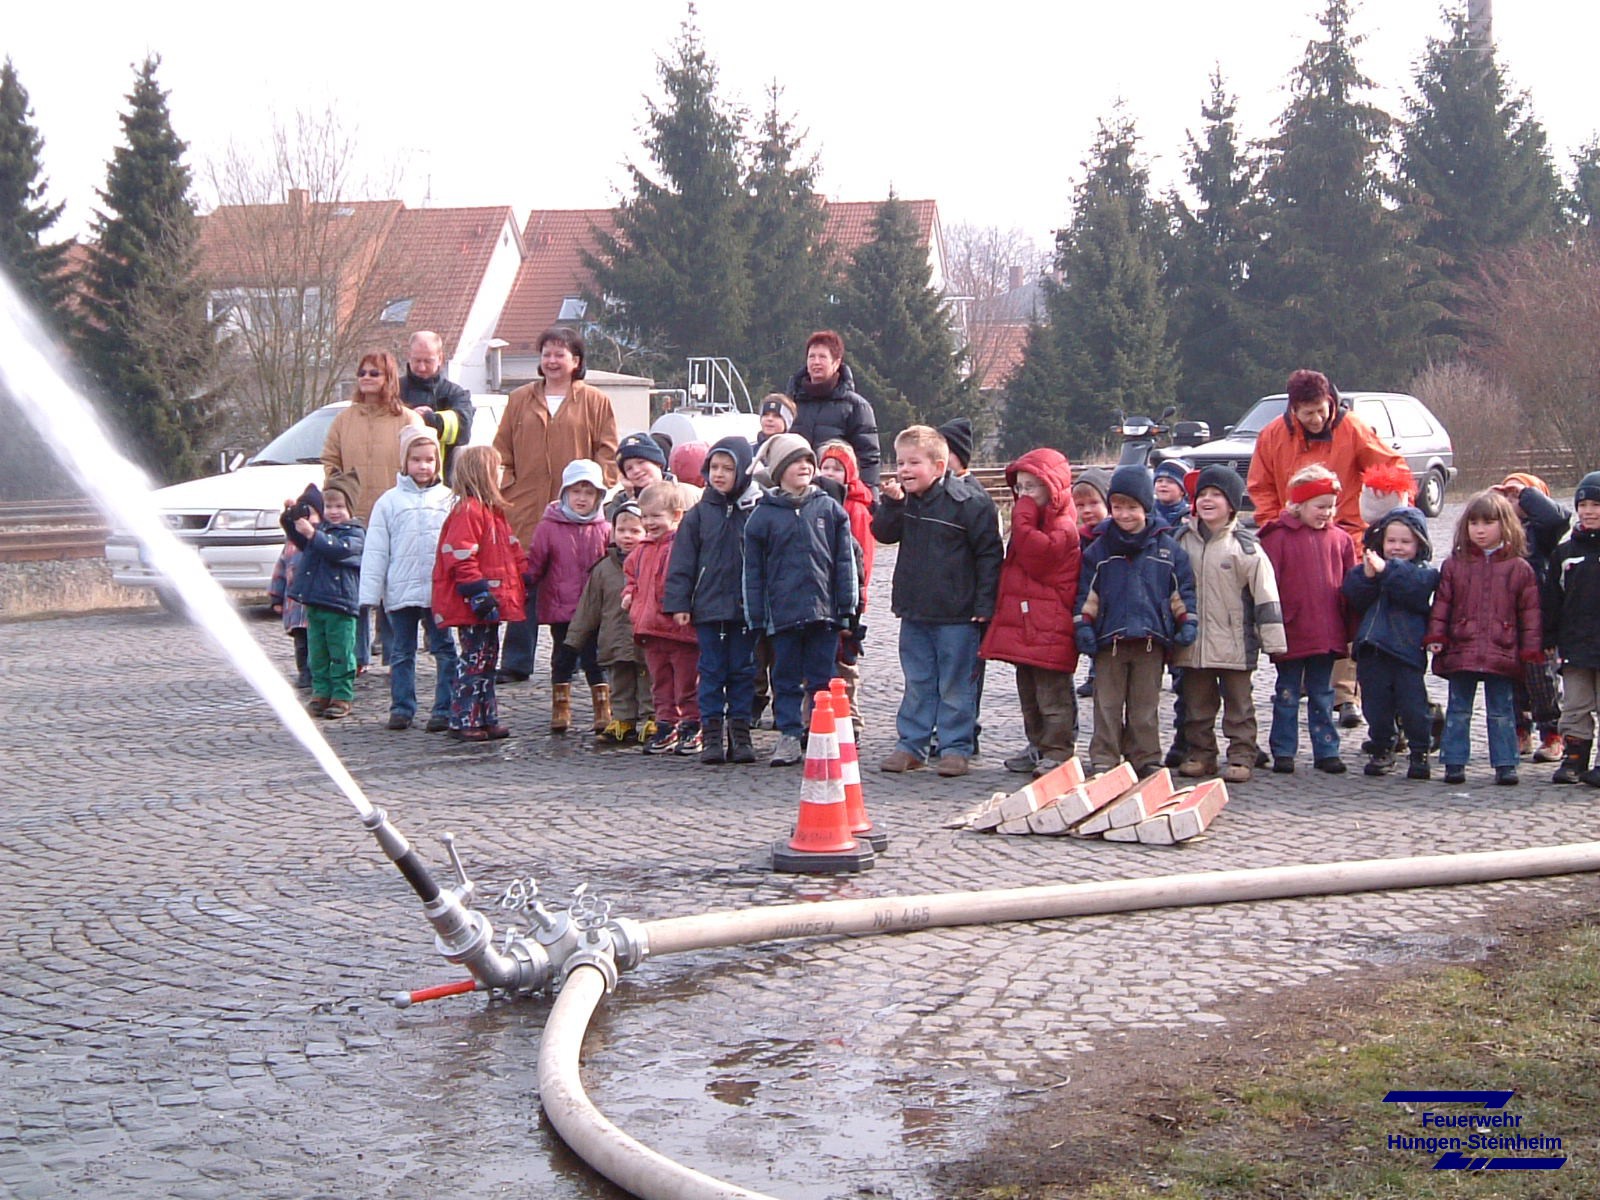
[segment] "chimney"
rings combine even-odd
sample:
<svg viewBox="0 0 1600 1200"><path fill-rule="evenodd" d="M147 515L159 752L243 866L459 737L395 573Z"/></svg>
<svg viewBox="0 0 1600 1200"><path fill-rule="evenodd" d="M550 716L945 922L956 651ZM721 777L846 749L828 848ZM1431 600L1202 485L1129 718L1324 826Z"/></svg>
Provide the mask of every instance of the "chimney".
<svg viewBox="0 0 1600 1200"><path fill-rule="evenodd" d="M1009 269L1009 291L1018 291L1024 286L1025 274L1024 267L1020 265L1011 265Z"/></svg>
<svg viewBox="0 0 1600 1200"><path fill-rule="evenodd" d="M288 206L293 216L299 218L304 217L308 204L308 193L306 189L300 188L291 188L288 192Z"/></svg>

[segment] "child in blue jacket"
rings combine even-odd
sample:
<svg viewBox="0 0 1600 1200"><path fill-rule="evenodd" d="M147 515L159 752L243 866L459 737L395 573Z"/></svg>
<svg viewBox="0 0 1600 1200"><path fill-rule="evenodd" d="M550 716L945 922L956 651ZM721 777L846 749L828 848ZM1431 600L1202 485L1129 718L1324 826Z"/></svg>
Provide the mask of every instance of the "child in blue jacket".
<svg viewBox="0 0 1600 1200"><path fill-rule="evenodd" d="M776 486L765 492L744 526L743 606L751 627L767 632L773 649L772 689L779 739L769 765L786 767L802 761L802 701L805 694L828 690L839 640L838 631L855 620L860 606L854 545L845 509L814 484L816 457L806 440L787 432L770 438L763 446L763 460Z"/></svg>
<svg viewBox="0 0 1600 1200"><path fill-rule="evenodd" d="M307 709L314 715L331 720L344 718L352 712L357 662L356 641L361 558L365 537L364 526L351 514L360 485L354 472L331 475L321 490L309 485L298 502L286 509L280 521L289 540L300 549L299 573L288 594L306 606L308 663L312 679L312 696Z"/></svg>
<svg viewBox="0 0 1600 1200"><path fill-rule="evenodd" d="M1113 473L1108 491L1111 515L1084 554L1075 607L1075 636L1080 652L1095 657L1094 729L1089 756L1096 770L1107 770L1126 758L1142 776L1155 772L1161 764L1158 706L1163 669L1171 647L1192 645L1198 634L1196 584L1188 555L1176 542L1173 531L1151 515L1156 502L1149 472L1140 465L1124 465Z"/></svg>
<svg viewBox="0 0 1600 1200"><path fill-rule="evenodd" d="M753 454L749 440L737 435L721 439L706 453L703 470L707 483L699 502L684 516L673 544L662 602L663 610L681 624L693 623L698 637L699 700L703 739L700 762L710 764L755 762L750 733L754 688L756 630L751 629L743 604L744 542L746 525L763 492L749 477Z"/></svg>
<svg viewBox="0 0 1600 1200"><path fill-rule="evenodd" d="M1370 525L1364 536L1362 561L1348 570L1341 589L1359 623L1353 644L1363 713L1369 728L1369 760L1363 771L1369 776L1387 775L1395 766L1396 724L1404 730L1410 749L1408 779L1430 779L1428 756L1431 718L1425 680L1426 654L1422 645L1440 571L1430 565L1431 549L1425 516L1413 506L1396 507Z"/></svg>

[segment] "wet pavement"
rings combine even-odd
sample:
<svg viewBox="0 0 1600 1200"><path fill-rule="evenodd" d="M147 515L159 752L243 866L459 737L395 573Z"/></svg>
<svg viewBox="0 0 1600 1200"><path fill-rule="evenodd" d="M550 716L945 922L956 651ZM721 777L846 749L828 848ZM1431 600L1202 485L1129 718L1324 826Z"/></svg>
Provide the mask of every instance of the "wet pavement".
<svg viewBox="0 0 1600 1200"><path fill-rule="evenodd" d="M493 1004L473 995L396 1011L388 995L461 977L437 956L415 898L311 760L198 636L162 613L132 612L0 625L0 691L8 717L0 867L13 884L0 989L6 1103L0 1106L0 1194L20 1196L245 1197L494 1195L617 1196L562 1147L540 1115L534 1067L548 1000ZM600 1109L650 1146L697 1168L782 1197L937 1197L939 1164L973 1157L992 1121L1029 1104L1070 1102L1073 1070L1139 1029L1195 1040L1223 1031L1230 1003L1400 962L1474 960L1490 947L1483 919L1513 901L1584 908L1590 882L1558 879L776 944L655 959L625 980L597 1017L585 1047L585 1079ZM1549 767L1526 765L1521 788L1495 788L1480 756L1462 786L1306 773L1243 784L1207 839L1176 849L946 831L943 819L1017 780L998 765L1022 743L1009 670L989 671L983 759L964 781L870 770L890 748L898 682L886 599L893 555L881 555L863 690L867 802L894 839L872 873L832 880L769 874L761 855L793 818L800 772L647 758L545 733L549 689L539 682L502 690L514 740L485 748L385 730L387 679L362 679L354 719L325 726L351 771L441 876L448 872L437 834L451 830L484 896L529 873L553 901L586 882L622 914L646 919L754 904L1153 876L1174 872L1554 844L1600 838L1594 792L1548 785ZM252 633L286 667L290 644L273 621L251 620Z"/></svg>

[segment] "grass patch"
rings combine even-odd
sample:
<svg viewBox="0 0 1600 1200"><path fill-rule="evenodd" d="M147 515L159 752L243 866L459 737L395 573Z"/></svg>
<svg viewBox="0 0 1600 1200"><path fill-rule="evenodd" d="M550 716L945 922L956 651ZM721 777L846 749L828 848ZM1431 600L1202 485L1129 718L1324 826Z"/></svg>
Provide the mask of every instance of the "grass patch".
<svg viewBox="0 0 1600 1200"><path fill-rule="evenodd" d="M1405 1197L1409 1200L1439 1200L1531 1197L1591 1200L1600 1194L1600 929L1586 924L1514 949L1516 960L1475 969L1452 968L1407 982L1386 993L1342 1040L1318 1042L1314 1050L1251 1080L1220 1079L1209 1090L1188 1096L1189 1125L1176 1141L1147 1149L1143 1164L1072 1194L1095 1200L1265 1200L1330 1200L1354 1197ZM1434 1171L1440 1152L1389 1148L1389 1137L1471 1136L1473 1129L1423 1129L1420 1107L1382 1103L1389 1089L1515 1089L1516 1095L1502 1112L1522 1117L1521 1127L1477 1131L1488 1136L1560 1137L1561 1149L1479 1149L1478 1156L1567 1157L1566 1165L1557 1171ZM1442 1104L1433 1111L1452 1114L1484 1113L1482 1108Z"/></svg>

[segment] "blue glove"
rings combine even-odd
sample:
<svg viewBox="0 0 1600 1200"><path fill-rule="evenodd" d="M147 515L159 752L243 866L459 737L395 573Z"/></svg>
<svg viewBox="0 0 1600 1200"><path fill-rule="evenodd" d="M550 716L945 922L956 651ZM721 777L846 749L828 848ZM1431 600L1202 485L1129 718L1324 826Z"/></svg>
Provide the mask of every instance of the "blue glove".
<svg viewBox="0 0 1600 1200"><path fill-rule="evenodd" d="M1098 649L1098 639L1092 626L1088 624L1078 624L1075 634L1075 641L1080 654L1087 656L1092 656L1096 654Z"/></svg>
<svg viewBox="0 0 1600 1200"><path fill-rule="evenodd" d="M457 584L458 593L466 600L474 615L482 623L497 623L500 618L498 606L487 582L481 580L470 583Z"/></svg>
<svg viewBox="0 0 1600 1200"><path fill-rule="evenodd" d="M1189 620L1179 625L1174 638L1176 645L1186 647L1191 645L1197 640L1198 632L1198 621Z"/></svg>

